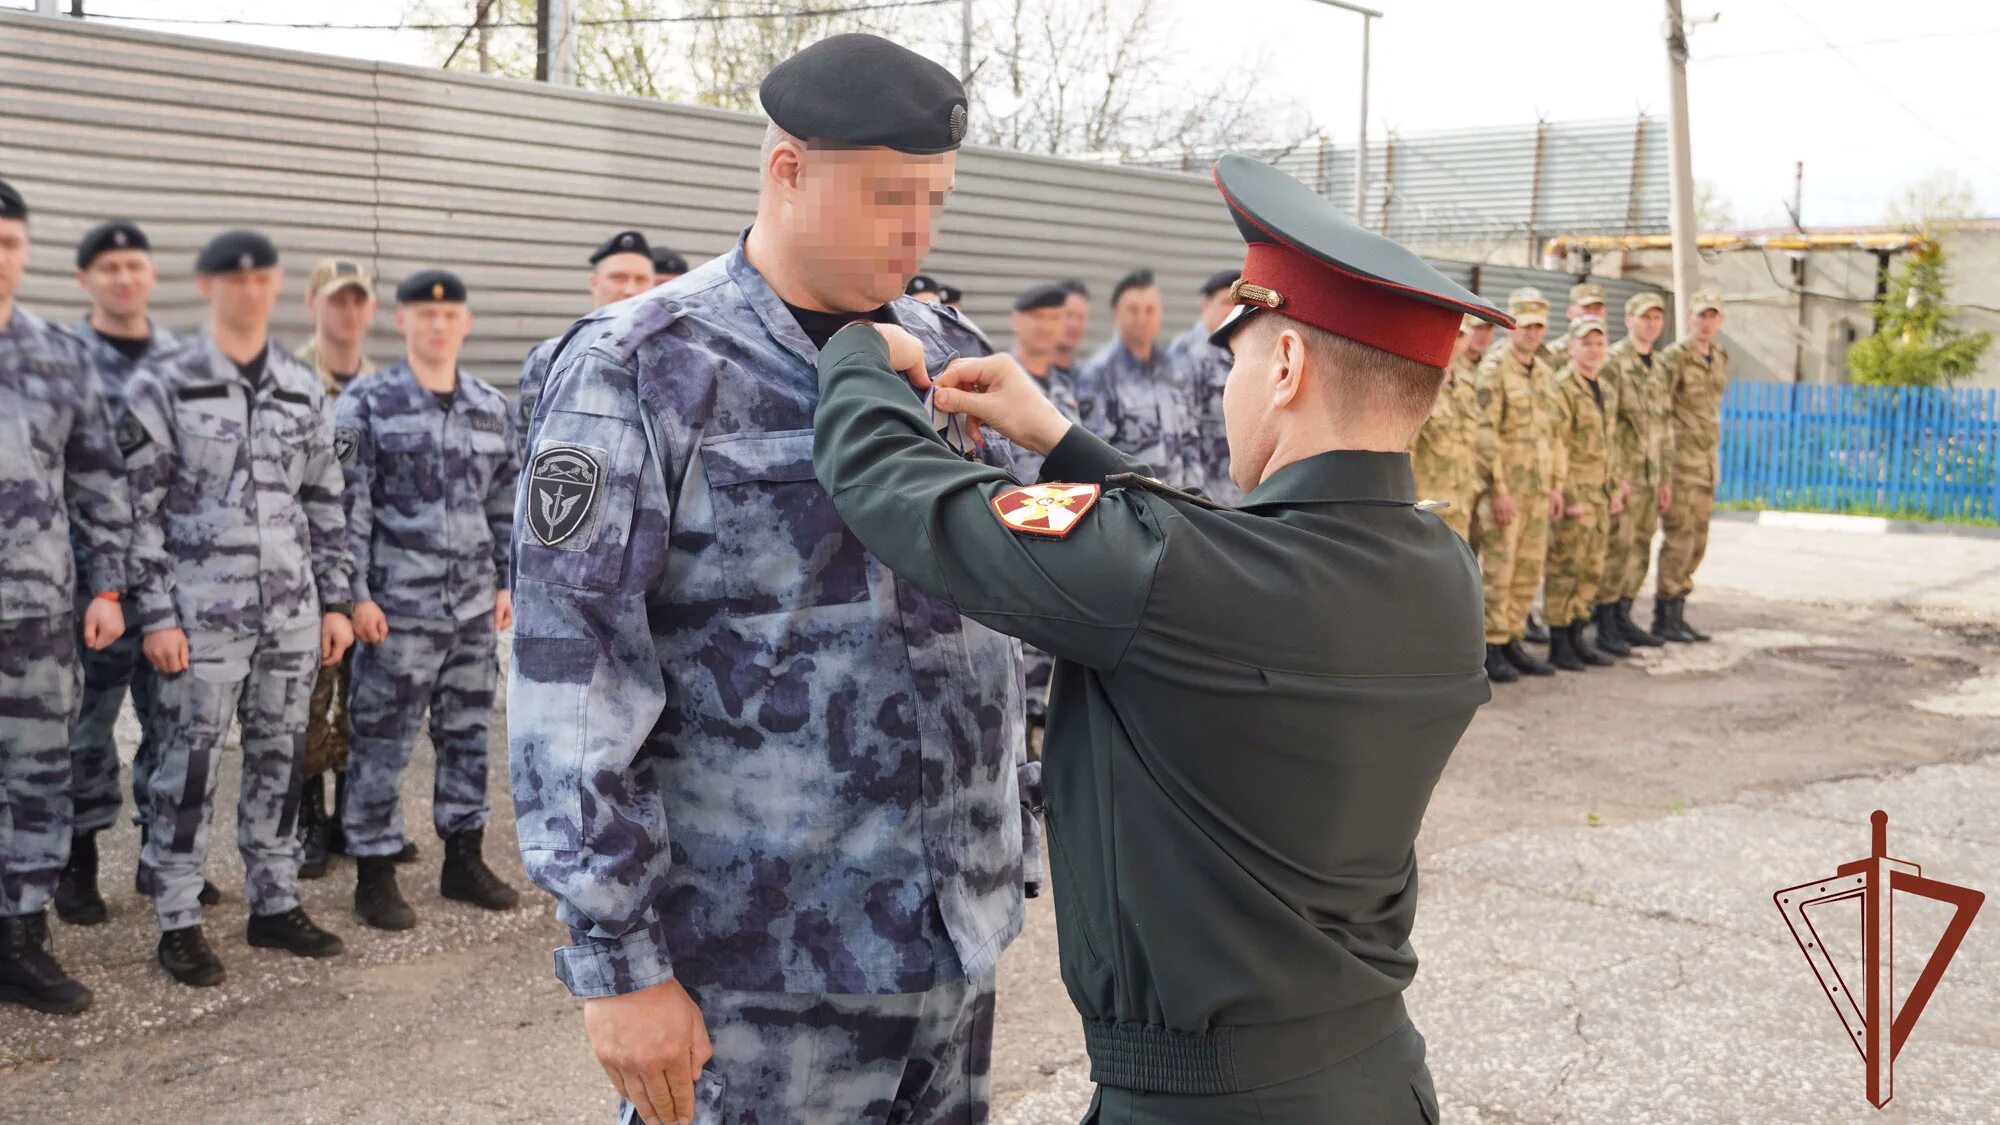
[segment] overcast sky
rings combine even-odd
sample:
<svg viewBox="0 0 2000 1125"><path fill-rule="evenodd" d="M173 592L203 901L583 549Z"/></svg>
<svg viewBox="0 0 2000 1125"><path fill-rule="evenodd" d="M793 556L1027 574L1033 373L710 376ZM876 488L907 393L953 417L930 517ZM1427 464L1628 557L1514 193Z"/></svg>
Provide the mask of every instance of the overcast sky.
<svg viewBox="0 0 2000 1125"><path fill-rule="evenodd" d="M1696 177L1714 184L1745 226L1780 225L1792 187L1794 160L1805 161L1805 218L1812 225L1876 223L1901 185L1938 171L1955 171L1971 185L1980 211L2000 214L2000 130L1992 126L2000 49L2000 6L1957 0L1685 0L1688 17L1722 16L1691 34L1690 88ZM1633 116L1642 110L1665 120L1664 4L1655 0L1548 0L1503 5L1486 0L1363 0L1385 12L1374 31L1369 129L1377 143L1387 129L1409 131ZM1185 68L1230 69L1261 52L1269 67L1242 77L1275 98L1302 99L1338 144L1351 143L1356 127L1361 17L1304 0L1162 0L1173 9ZM399 0L86 0L90 12L206 19L394 23L408 6ZM423 33L129 24L323 52L422 64L427 43ZM32 0L0 0L3 7L32 7Z"/></svg>

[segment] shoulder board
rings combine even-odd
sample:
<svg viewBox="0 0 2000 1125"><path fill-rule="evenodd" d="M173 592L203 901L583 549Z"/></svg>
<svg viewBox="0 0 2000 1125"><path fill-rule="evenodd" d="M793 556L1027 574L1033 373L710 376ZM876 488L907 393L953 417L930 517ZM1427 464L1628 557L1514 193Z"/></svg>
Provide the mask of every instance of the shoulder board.
<svg viewBox="0 0 2000 1125"><path fill-rule="evenodd" d="M1109 488L1136 488L1170 498L1193 504L1199 507L1215 511L1237 511L1234 507L1218 503L1200 495L1171 486L1154 478L1138 474L1124 473L1107 477L1105 483Z"/></svg>

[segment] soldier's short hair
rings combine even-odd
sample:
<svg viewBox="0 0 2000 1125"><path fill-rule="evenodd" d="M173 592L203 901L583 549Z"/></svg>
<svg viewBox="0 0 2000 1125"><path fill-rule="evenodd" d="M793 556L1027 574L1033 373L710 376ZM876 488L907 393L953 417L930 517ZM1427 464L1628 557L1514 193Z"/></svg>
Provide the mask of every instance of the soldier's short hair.
<svg viewBox="0 0 2000 1125"><path fill-rule="evenodd" d="M1114 285L1111 292L1110 302L1115 308L1123 294L1131 290L1155 287L1157 283L1153 271L1146 268L1140 268L1132 271L1119 279Z"/></svg>
<svg viewBox="0 0 2000 1125"><path fill-rule="evenodd" d="M1443 370L1281 315L1269 314L1249 318L1231 348L1269 348L1280 331L1290 328L1302 337L1315 368L1328 382L1330 404L1343 419L1366 420L1379 425L1407 426L1412 436L1432 409L1444 374Z"/></svg>

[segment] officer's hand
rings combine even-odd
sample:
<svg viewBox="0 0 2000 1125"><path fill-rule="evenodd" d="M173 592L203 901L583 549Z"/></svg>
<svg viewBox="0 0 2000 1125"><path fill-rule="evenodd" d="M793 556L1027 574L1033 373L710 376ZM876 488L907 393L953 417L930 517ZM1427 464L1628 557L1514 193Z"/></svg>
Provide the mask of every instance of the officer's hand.
<svg viewBox="0 0 2000 1125"><path fill-rule="evenodd" d="M1618 500L1621 506L1630 500L1631 496L1631 488L1629 479L1624 478L1620 478L1619 483L1618 496Z"/></svg>
<svg viewBox="0 0 2000 1125"><path fill-rule="evenodd" d="M975 434L980 426L992 428L1018 446L1045 456L1065 437L1071 424L1033 380L1010 355L999 355L955 360L938 375L933 403L940 411L964 415L972 421Z"/></svg>
<svg viewBox="0 0 2000 1125"><path fill-rule="evenodd" d="M676 979L625 995L587 999L584 1005L586 1032L596 1057L620 1095L635 1106L641 1119L651 1125L667 1122L690 1125L694 1114L693 1080L714 1054L701 1012Z"/></svg>
<svg viewBox="0 0 2000 1125"><path fill-rule="evenodd" d="M364 601L355 605L352 619L354 635L361 641L372 644L379 644L386 638L388 627L385 616L378 604L371 601Z"/></svg>
<svg viewBox="0 0 2000 1125"><path fill-rule="evenodd" d="M1551 492L1549 499L1549 519L1554 520L1560 520L1564 518L1568 510L1564 496L1561 491Z"/></svg>
<svg viewBox="0 0 2000 1125"><path fill-rule="evenodd" d="M1494 495L1490 501L1490 508L1495 524L1502 527L1510 525L1515 519L1517 515L1516 505L1510 496L1502 495Z"/></svg>
<svg viewBox="0 0 2000 1125"><path fill-rule="evenodd" d="M504 631L510 628L513 621L510 591L503 589L496 592L496 603L494 611L494 625L496 632Z"/></svg>
<svg viewBox="0 0 2000 1125"><path fill-rule="evenodd" d="M1658 486L1657 510L1662 517L1666 514L1671 505L1672 491L1670 485L1662 484Z"/></svg>
<svg viewBox="0 0 2000 1125"><path fill-rule="evenodd" d="M931 382L925 367L925 352L922 343L898 325L875 323L871 324L882 336L889 349L889 358L892 369L904 375L918 391L927 390Z"/></svg>
<svg viewBox="0 0 2000 1125"><path fill-rule="evenodd" d="M325 667L337 664L354 642L354 631L348 616L338 613L325 613L322 618L321 639L321 665Z"/></svg>
<svg viewBox="0 0 2000 1125"><path fill-rule="evenodd" d="M142 640L142 653L157 670L165 674L176 674L186 671L189 665L189 647L186 633L180 628L170 628L146 633Z"/></svg>
<svg viewBox="0 0 2000 1125"><path fill-rule="evenodd" d="M1611 496L1608 508L1608 514L1615 515L1622 513L1626 502L1626 492L1620 491Z"/></svg>
<svg viewBox="0 0 2000 1125"><path fill-rule="evenodd" d="M107 647L123 635L125 624L121 608L118 602L104 597L93 597L85 612L82 635L85 646L94 651L99 651Z"/></svg>

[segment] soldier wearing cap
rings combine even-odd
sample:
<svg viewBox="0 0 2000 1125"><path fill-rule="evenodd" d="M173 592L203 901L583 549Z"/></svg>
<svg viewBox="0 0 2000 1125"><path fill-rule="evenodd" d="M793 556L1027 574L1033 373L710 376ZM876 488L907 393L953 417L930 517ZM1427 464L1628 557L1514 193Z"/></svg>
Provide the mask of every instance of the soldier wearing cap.
<svg viewBox="0 0 2000 1125"><path fill-rule="evenodd" d="M1063 330L1057 344L1055 355L1055 368L1073 384L1077 367L1081 361L1080 350L1082 342L1087 333L1090 310L1090 297L1087 285L1080 280L1071 278L1061 282L1068 294L1063 309Z"/></svg>
<svg viewBox="0 0 2000 1125"><path fill-rule="evenodd" d="M1075 393L1065 380L1060 381L1053 364L1055 347L1063 327L1063 306L1069 294L1061 284L1049 283L1029 287L1016 297L1012 319L1014 346L1009 352L1065 416L1073 420L1078 417ZM1046 700L1053 660L1049 655L1030 646L1024 649L1026 714L1031 730L1045 725ZM1041 458L1026 452L1016 459L1016 474L1022 479L1031 479L1040 470Z"/></svg>
<svg viewBox="0 0 2000 1125"><path fill-rule="evenodd" d="M919 273L912 276L905 286L904 295L926 304L942 304L941 285L929 275Z"/></svg>
<svg viewBox="0 0 2000 1125"><path fill-rule="evenodd" d="M297 825L301 851L299 876L306 880L324 876L331 853L347 854L339 824L346 797L350 731L346 711L353 656L352 648L341 661L318 671L309 705L307 745ZM325 258L315 263L304 298L314 325L314 337L297 353L300 360L313 368L331 401L356 379L377 370L362 351L378 310L373 274L362 262L349 258ZM332 817L326 807L326 773L335 775ZM406 850L409 861L416 858L414 845Z"/></svg>
<svg viewBox="0 0 2000 1125"><path fill-rule="evenodd" d="M659 247L651 247L655 285L662 284L677 278L689 270L688 263L682 255L672 250Z"/></svg>
<svg viewBox="0 0 2000 1125"><path fill-rule="evenodd" d="M144 654L161 676L156 707L161 729L160 759L150 780L148 829L142 854L160 928L159 961L177 981L197 987L220 984L226 971L203 936L200 894L214 797L232 717L241 722L241 793L238 804L238 845L246 870L250 944L317 958L341 953L341 940L313 924L299 905L295 820L309 703L316 669L338 662L352 641L349 611L351 565L344 538L340 477L322 381L268 337L269 320L283 282L276 246L261 233L237 229L212 238L195 261L199 290L209 306L207 326L193 342L133 377L118 437L131 477L135 532L129 556Z"/></svg>
<svg viewBox="0 0 2000 1125"><path fill-rule="evenodd" d="M519 839L528 875L556 897L573 942L556 953L558 977L585 1002L585 1024L600 1063L643 1121L687 1120L721 1090L731 1121L851 1123L893 1111L913 1121L981 1120L987 1113L995 963L1023 923L1021 671L1015 641L962 617L869 557L812 474L812 433L818 349L852 320L895 322L923 341L929 364L986 351L953 310L902 296L932 242L967 124L964 88L946 69L878 36L839 35L811 45L770 71L759 92L768 116L756 220L736 246L669 287L585 318L565 347L539 416L515 516L515 644L507 696ZM994 437L979 451L950 428L959 453L1011 465L1008 443Z"/></svg>
<svg viewBox="0 0 2000 1125"><path fill-rule="evenodd" d="M1698 290L1688 302L1690 335L1665 348L1661 355L1661 369L1670 405L1669 430L1664 442L1670 471L1668 501L1661 518L1663 537L1659 557L1652 631L1667 641L1699 642L1711 639L1685 620L1685 603L1693 588L1693 575L1704 557L1719 470L1720 411L1728 380L1729 355L1716 339L1724 320L1723 299L1716 290Z"/></svg>
<svg viewBox="0 0 2000 1125"><path fill-rule="evenodd" d="M83 678L82 700L70 742L75 835L53 899L59 918L74 925L94 925L108 920L108 909L98 887L97 833L112 826L124 801L119 789L119 755L113 731L129 686L141 736L133 758L132 781L136 812L143 814L145 788L157 751L157 724L152 713L155 683L151 668L140 656L141 637L135 625L106 649L80 649ZM153 357L170 352L182 343L176 334L151 320L148 309L157 278L148 237L136 223L113 219L90 229L77 244L76 281L90 298L90 312L69 330L83 345L110 417L122 412L125 388L135 370ZM87 572L79 557L77 574Z"/></svg>
<svg viewBox="0 0 2000 1125"><path fill-rule="evenodd" d="M590 255L587 283L595 311L655 287L656 279L652 251L644 235L634 229L612 235ZM517 437L525 454L534 414L560 347L569 334L567 330L543 341L532 348L524 361L517 389Z"/></svg>
<svg viewBox="0 0 2000 1125"><path fill-rule="evenodd" d="M1610 349L1600 376L1617 404L1613 427L1613 471L1630 486L1624 507L1611 519L1598 608L1598 647L1618 656L1631 647L1657 647L1665 643L1631 618L1631 606L1641 589L1651 563L1652 545L1660 513L1666 509L1671 487L1667 478L1670 400L1664 372L1657 361L1656 344L1664 329L1664 302L1657 292L1643 292L1628 298L1623 309L1627 335Z"/></svg>
<svg viewBox="0 0 2000 1125"><path fill-rule="evenodd" d="M120 597L128 588L125 552L132 528L124 478L102 389L84 347L71 336L20 306L16 300L30 248L27 203L12 186L0 180L0 557L6 558L0 609L0 1000L55 1014L82 1012L92 1003L91 991L68 975L51 954L47 909L72 845L72 776L69 742L77 696L77 646L101 651L126 632Z"/></svg>
<svg viewBox="0 0 2000 1125"><path fill-rule="evenodd" d="M1476 709L1491 696L1481 665L1479 574L1462 539L1420 503L1405 448L1430 408L1463 313L1506 319L1399 246L1349 223L1308 188L1256 160L1225 156L1216 178L1249 245L1234 314L1213 337L1235 355L1226 404L1234 477L1248 496L1229 509L1139 475L1144 468L1053 410L1006 357L960 362L937 375L939 403L1046 455L1041 485L1023 486L942 447L903 381L928 382L922 348L895 330L850 326L821 355L815 467L845 521L897 574L969 615L1057 654L1045 767L1063 978L1081 1015L1097 1093L1088 1121L1410 1123L1437 1119L1431 1081L1401 996L1417 964L1408 942L1416 901L1413 843L1435 779Z"/></svg>
<svg viewBox="0 0 2000 1125"><path fill-rule="evenodd" d="M947 284L942 284L939 288L939 303L953 309L962 311L963 291L954 286Z"/></svg>
<svg viewBox="0 0 2000 1125"><path fill-rule="evenodd" d="M1599 318L1579 317L1571 321L1566 335L1569 360L1556 378L1554 433L1564 448L1565 475L1555 495L1560 498L1560 514L1553 507L1544 598L1550 631L1550 663L1562 670L1577 671L1614 662L1590 643L1585 631L1592 620L1603 563L1605 538L1610 517L1621 509L1627 488L1609 464L1610 423L1617 413L1616 392L1599 378L1606 350L1605 327Z"/></svg>
<svg viewBox="0 0 2000 1125"><path fill-rule="evenodd" d="M1545 564L1552 493L1560 488L1560 447L1553 439L1552 373L1538 355L1548 322L1548 303L1534 289L1520 289L1510 296L1510 312L1516 327L1481 362L1476 389L1482 412L1479 476L1491 483L1479 516L1482 528L1479 556L1484 583L1488 675L1496 682L1513 682L1520 674L1551 675L1554 667L1531 656L1521 645L1530 606L1540 585Z"/></svg>
<svg viewBox="0 0 2000 1125"><path fill-rule="evenodd" d="M1606 289L1600 282L1583 281L1572 285L1568 292L1567 316L1571 319L1580 318L1594 319L1603 322L1606 314Z"/></svg>
<svg viewBox="0 0 2000 1125"><path fill-rule="evenodd" d="M1470 521L1476 497L1484 490L1479 477L1480 462L1477 451L1481 417L1476 388L1464 371L1464 358L1472 349L1472 323L1488 323L1469 313L1464 315L1450 359L1444 366L1444 376L1428 417L1412 440L1410 448L1412 467L1420 495L1445 503L1437 514L1470 543Z"/></svg>
<svg viewBox="0 0 2000 1125"><path fill-rule="evenodd" d="M1229 479L1228 448L1222 413L1223 391L1231 361L1227 350L1211 344L1208 339L1233 308L1232 286L1240 277L1240 271L1232 268L1215 272L1205 279L1198 291L1201 300L1197 322L1168 345L1168 357L1187 387L1189 418L1182 465L1178 470L1186 483L1219 502L1232 503L1241 496Z"/></svg>
<svg viewBox="0 0 2000 1125"><path fill-rule="evenodd" d="M402 362L356 382L337 403L333 444L343 472L347 541L355 563L353 623L357 640L348 709L353 745L342 831L358 867L354 910L368 925L387 930L411 929L417 918L397 886L393 865L404 844L399 783L425 714L436 759L432 823L444 847L440 894L492 910L511 909L519 898L483 861L483 831L487 821L487 734L497 674L497 634L512 625L507 556L518 471L509 403L501 392L458 368L458 356L473 323L465 284L450 271L428 270L411 275L396 289L396 326L408 344Z"/></svg>
<svg viewBox="0 0 2000 1125"><path fill-rule="evenodd" d="M1075 382L1081 419L1087 427L1114 446L1151 467L1159 476L1179 478L1184 468L1182 451L1189 432L1189 400L1185 378L1157 344L1162 314L1158 284L1151 269L1137 269L1125 275L1112 287L1111 304L1114 322L1114 336L1079 368Z"/></svg>

